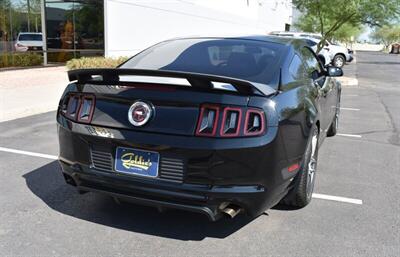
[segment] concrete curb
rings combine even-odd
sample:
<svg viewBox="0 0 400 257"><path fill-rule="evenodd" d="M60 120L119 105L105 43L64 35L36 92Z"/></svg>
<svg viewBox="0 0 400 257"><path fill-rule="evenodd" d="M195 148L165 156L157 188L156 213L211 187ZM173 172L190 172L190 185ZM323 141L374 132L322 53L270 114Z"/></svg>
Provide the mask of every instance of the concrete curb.
<svg viewBox="0 0 400 257"><path fill-rule="evenodd" d="M57 67L65 67L65 64L49 64L51 65L43 66L44 65L37 66L19 67L8 67L0 68L0 72L14 71L23 70L40 69L52 68Z"/></svg>
<svg viewBox="0 0 400 257"><path fill-rule="evenodd" d="M337 79L341 84L343 86L358 86L359 82L358 84L358 80L357 78L347 77L341 77Z"/></svg>

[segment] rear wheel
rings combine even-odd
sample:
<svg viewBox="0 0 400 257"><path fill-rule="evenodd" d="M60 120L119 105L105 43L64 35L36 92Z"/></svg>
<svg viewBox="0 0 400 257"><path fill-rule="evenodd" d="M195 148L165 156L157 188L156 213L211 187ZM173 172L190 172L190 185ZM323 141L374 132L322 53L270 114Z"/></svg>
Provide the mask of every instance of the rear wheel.
<svg viewBox="0 0 400 257"><path fill-rule="evenodd" d="M335 136L337 134L339 122L340 104L340 98L336 108L335 116L328 130L327 135L329 137Z"/></svg>
<svg viewBox="0 0 400 257"><path fill-rule="evenodd" d="M303 162L300 170L295 179L293 188L283 200L284 204L294 207L299 208L305 207L311 200L315 182L315 173L317 168L318 154L318 129L316 126L312 131L311 136L307 145L306 151L303 158Z"/></svg>
<svg viewBox="0 0 400 257"><path fill-rule="evenodd" d="M336 55L333 60L333 63L335 67L337 67L342 68L345 64L346 61L344 56L340 55Z"/></svg>
<svg viewBox="0 0 400 257"><path fill-rule="evenodd" d="M331 124L327 133L327 136L330 137L335 136L337 133L339 120L339 116L338 113L336 113L334 119Z"/></svg>

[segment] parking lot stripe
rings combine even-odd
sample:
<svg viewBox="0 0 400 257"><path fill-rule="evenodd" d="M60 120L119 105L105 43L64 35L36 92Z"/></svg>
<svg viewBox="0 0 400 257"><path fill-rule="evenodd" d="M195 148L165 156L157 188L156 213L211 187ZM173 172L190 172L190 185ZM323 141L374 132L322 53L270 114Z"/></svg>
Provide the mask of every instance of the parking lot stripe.
<svg viewBox="0 0 400 257"><path fill-rule="evenodd" d="M363 204L362 200L358 199L349 198L345 197L336 196L321 194L313 193L312 197L318 199L328 200L342 202L354 204L361 205Z"/></svg>
<svg viewBox="0 0 400 257"><path fill-rule="evenodd" d="M343 94L342 96L352 97L356 97L360 95L354 94Z"/></svg>
<svg viewBox="0 0 400 257"><path fill-rule="evenodd" d="M336 135L341 136L348 137L361 138L363 137L361 135L351 134L343 134L339 133Z"/></svg>
<svg viewBox="0 0 400 257"><path fill-rule="evenodd" d="M0 147L0 151L6 152L19 154L31 156L44 158L53 160L57 160L58 158L58 156L45 154L38 153L26 151L19 150L8 148Z"/></svg>
<svg viewBox="0 0 400 257"><path fill-rule="evenodd" d="M340 107L340 110L344 110L355 111L360 111L360 109L354 108L352 108Z"/></svg>

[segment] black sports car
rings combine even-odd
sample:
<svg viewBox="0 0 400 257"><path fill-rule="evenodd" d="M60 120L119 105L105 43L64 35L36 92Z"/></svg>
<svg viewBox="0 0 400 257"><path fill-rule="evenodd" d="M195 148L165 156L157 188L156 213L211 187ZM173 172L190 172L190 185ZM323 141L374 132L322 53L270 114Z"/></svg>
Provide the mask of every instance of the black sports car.
<svg viewBox="0 0 400 257"><path fill-rule="evenodd" d="M80 193L89 191L109 194L114 198L162 208L175 208L202 213L214 221L225 213L232 217L241 212L255 216L280 202L301 208L310 202L314 186L318 155L318 149L326 135L333 136L337 131L341 88L333 77L342 75L342 69L333 67L324 68L318 60L314 52L300 39L265 36L232 38L191 38L166 41L149 48L133 57L116 69L98 69L76 70L68 72L70 81L60 101L57 117L60 148L60 162L66 182L77 187Z"/></svg>

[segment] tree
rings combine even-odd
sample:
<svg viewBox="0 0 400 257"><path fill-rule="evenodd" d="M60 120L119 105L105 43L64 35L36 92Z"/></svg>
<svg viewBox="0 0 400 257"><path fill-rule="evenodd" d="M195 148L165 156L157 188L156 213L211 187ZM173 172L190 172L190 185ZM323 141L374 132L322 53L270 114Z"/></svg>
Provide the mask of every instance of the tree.
<svg viewBox="0 0 400 257"><path fill-rule="evenodd" d="M300 19L299 24L301 28L305 28L311 32L318 32L322 34L323 38L318 45L317 53L319 52L325 44L326 40L332 38L344 26L349 26L353 28L360 28L363 24L373 27L385 25L392 20L400 17L400 0L293 0L293 5L304 14L304 18Z"/></svg>
<svg viewBox="0 0 400 257"><path fill-rule="evenodd" d="M388 49L390 45L396 42L400 41L400 25L396 25L390 26L391 25L386 25L375 30L372 36L375 40L384 44L386 50L387 49Z"/></svg>
<svg viewBox="0 0 400 257"><path fill-rule="evenodd" d="M19 19L26 21L26 25L27 31L32 32L30 31L38 32L42 29L40 28L41 20L41 1L39 0L23 0L25 1L17 2L15 4L15 10L24 16Z"/></svg>
<svg viewBox="0 0 400 257"><path fill-rule="evenodd" d="M335 41L345 42L347 43L352 41L352 37L358 37L362 32L364 28L360 25L356 25L348 23L345 23L336 31L328 36L327 36L326 40ZM303 31L310 32L321 33L319 24L315 17L304 15L293 25ZM329 27L334 21L328 20L324 22L325 27Z"/></svg>
<svg viewBox="0 0 400 257"><path fill-rule="evenodd" d="M361 25L356 26L351 24L346 23L335 32L333 36L333 39L340 42L346 43L350 43L354 41L354 38L357 38L363 31L363 29Z"/></svg>

